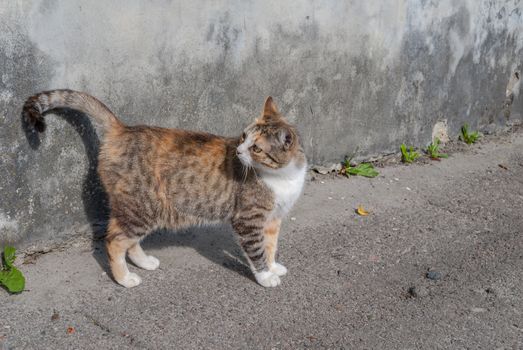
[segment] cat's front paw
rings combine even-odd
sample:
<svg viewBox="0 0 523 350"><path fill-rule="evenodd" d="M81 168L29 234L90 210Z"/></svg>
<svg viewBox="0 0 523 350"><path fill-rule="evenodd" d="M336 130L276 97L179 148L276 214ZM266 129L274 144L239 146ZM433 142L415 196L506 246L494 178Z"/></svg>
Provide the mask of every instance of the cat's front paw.
<svg viewBox="0 0 523 350"><path fill-rule="evenodd" d="M157 257L151 256L150 255L145 258L147 259L142 260L138 266L146 270L155 270L159 267L160 263L159 259L155 258Z"/></svg>
<svg viewBox="0 0 523 350"><path fill-rule="evenodd" d="M265 287L275 287L281 284L281 281L278 275L271 271L261 271L263 272L259 272L255 273L255 278L258 283L262 286Z"/></svg>
<svg viewBox="0 0 523 350"><path fill-rule="evenodd" d="M154 270L158 268L160 264L160 262L156 257L149 255L142 254L140 255L135 255L129 254L129 257L132 262L137 266L143 269L148 270Z"/></svg>
<svg viewBox="0 0 523 350"><path fill-rule="evenodd" d="M277 275L279 276L283 276L287 274L288 270L287 269L284 265L278 263L274 263L270 268L270 272L271 271Z"/></svg>
<svg viewBox="0 0 523 350"><path fill-rule="evenodd" d="M127 288L131 288L139 285L142 281L140 277L137 274L130 272L129 273L122 278L122 279L117 281L119 284Z"/></svg>

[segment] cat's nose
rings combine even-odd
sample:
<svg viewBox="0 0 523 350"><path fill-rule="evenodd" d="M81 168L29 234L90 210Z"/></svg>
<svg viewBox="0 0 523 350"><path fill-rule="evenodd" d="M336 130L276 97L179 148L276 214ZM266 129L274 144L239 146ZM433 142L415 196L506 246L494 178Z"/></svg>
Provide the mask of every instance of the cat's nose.
<svg viewBox="0 0 523 350"><path fill-rule="evenodd" d="M236 155L240 155L241 153L242 152L238 149L236 149Z"/></svg>

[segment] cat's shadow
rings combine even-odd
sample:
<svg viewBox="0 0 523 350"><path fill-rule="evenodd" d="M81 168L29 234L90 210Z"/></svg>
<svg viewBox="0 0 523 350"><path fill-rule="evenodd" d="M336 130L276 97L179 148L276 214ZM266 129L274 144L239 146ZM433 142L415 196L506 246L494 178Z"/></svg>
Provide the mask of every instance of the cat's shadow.
<svg viewBox="0 0 523 350"><path fill-rule="evenodd" d="M209 260L219 265L223 266L244 276L252 279L250 271L233 236L232 229L229 225L214 225L210 226L200 226L174 232L170 230L160 230L150 235L142 242L142 246L147 254L152 249L159 249L168 246L190 247ZM159 268L170 268L164 264Z"/></svg>
<svg viewBox="0 0 523 350"><path fill-rule="evenodd" d="M85 213L91 227L92 235L92 255L105 272L110 272L104 240L109 216L109 209L107 195L104 190L97 172L98 155L100 142L96 130L90 120L85 114L68 109L53 110L53 114L59 116L74 128L81 137L88 159L88 171L84 179L82 187L82 199ZM227 225L196 227L175 232L168 230L160 230L151 234L144 240L142 245L145 250L162 248L168 246L175 246L190 247L209 260L251 279L253 279L233 235L231 227ZM31 149L37 150L40 144L40 135L29 126L22 116L22 126Z"/></svg>

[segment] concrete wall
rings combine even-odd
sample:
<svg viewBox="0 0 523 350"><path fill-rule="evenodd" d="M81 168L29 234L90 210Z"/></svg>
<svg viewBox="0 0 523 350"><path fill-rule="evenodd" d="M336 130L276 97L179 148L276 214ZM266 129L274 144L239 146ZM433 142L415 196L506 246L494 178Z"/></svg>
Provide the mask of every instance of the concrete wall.
<svg viewBox="0 0 523 350"><path fill-rule="evenodd" d="M519 0L428 0L308 1L184 0L163 1L3 0L0 5L0 240L24 245L50 239L61 240L76 232L88 232L99 224L107 213L94 169L97 145L96 133L90 123L71 114L48 118L48 130L39 140L23 130L20 118L21 105L27 96L44 89L69 88L87 91L101 99L126 122L195 129L228 135L238 135L242 127L258 114L265 96L272 94L290 120L298 125L311 163L339 161L358 146L362 157L397 151L401 141L420 146L429 143L434 123L446 119L451 133L455 134L465 121L477 128L493 122L501 124L508 113L506 90L511 74L520 69L523 55L523 3ZM512 118L521 118L522 105L516 87Z"/></svg>

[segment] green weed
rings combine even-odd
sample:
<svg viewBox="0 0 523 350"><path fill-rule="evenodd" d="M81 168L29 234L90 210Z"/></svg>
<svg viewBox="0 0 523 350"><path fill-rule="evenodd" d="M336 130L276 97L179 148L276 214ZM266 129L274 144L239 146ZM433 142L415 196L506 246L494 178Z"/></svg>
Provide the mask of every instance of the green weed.
<svg viewBox="0 0 523 350"><path fill-rule="evenodd" d="M475 132L471 132L470 133L468 124L464 124L461 129L461 133L460 138L462 141L470 145L471 144L475 143L480 137L480 133L476 131Z"/></svg>
<svg viewBox="0 0 523 350"><path fill-rule="evenodd" d="M435 141L428 145L426 152L431 159L449 158L448 157L448 155L443 153L439 153L440 140L436 136Z"/></svg>
<svg viewBox="0 0 523 350"><path fill-rule="evenodd" d="M11 293L18 293L24 290L25 286L25 278L21 272L13 265L16 257L16 249L9 246L5 246L3 254L3 265L0 271L0 285L2 285Z"/></svg>
<svg viewBox="0 0 523 350"><path fill-rule="evenodd" d="M351 175L358 175L366 177L373 178L379 175L379 172L375 169L373 165L369 163L361 163L356 166L350 166L352 165L346 163L345 166L345 174L348 178Z"/></svg>
<svg viewBox="0 0 523 350"><path fill-rule="evenodd" d="M342 171L348 178L351 175L358 175L366 177L373 178L379 175L379 173L374 167L371 163L361 163L357 165L351 165L351 161L354 155L354 154L344 160L344 167Z"/></svg>
<svg viewBox="0 0 523 350"><path fill-rule="evenodd" d="M420 156L415 150L414 152L414 147L410 146L407 150L407 146L405 144L401 144L400 148L402 156L402 161L405 163L411 163L415 160Z"/></svg>

